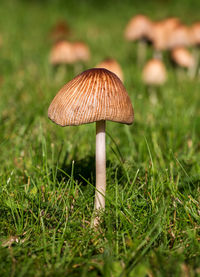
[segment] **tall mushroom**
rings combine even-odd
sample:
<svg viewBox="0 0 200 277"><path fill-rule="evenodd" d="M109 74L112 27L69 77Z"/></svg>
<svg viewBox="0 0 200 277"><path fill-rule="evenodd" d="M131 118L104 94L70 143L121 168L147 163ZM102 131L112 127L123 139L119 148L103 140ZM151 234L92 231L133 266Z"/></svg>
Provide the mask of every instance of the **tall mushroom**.
<svg viewBox="0 0 200 277"><path fill-rule="evenodd" d="M49 107L48 112L48 116L52 121L61 126L70 126L96 122L96 188L94 209L95 213L100 210L105 210L106 176L106 164L105 141L105 134L106 120L127 124L131 124L133 121L133 108L129 97L121 81L114 73L102 68L94 68L85 71L77 76L69 82L57 93ZM98 225L99 219L98 215L94 218L93 225Z"/></svg>

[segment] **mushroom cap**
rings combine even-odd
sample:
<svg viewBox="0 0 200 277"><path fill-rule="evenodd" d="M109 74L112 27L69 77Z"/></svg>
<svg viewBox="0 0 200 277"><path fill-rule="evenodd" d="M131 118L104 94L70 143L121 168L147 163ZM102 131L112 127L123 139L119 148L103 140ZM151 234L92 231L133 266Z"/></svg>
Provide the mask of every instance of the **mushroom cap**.
<svg viewBox="0 0 200 277"><path fill-rule="evenodd" d="M114 73L119 77L122 82L123 82L123 73L121 67L118 62L114 59L110 58L108 58L104 60L95 67L98 68L104 68Z"/></svg>
<svg viewBox="0 0 200 277"><path fill-rule="evenodd" d="M57 93L49 107L48 112L48 117L57 124L62 126L79 125L104 120L108 120L128 124L132 124L134 115L131 101L121 81L114 73L102 68L92 68L81 73L69 82Z"/></svg>
<svg viewBox="0 0 200 277"><path fill-rule="evenodd" d="M170 18L165 18L167 19L162 20L163 24L165 27L167 31L171 31L172 30L178 26L181 25L181 22L179 18L175 17L168 17Z"/></svg>
<svg viewBox="0 0 200 277"><path fill-rule="evenodd" d="M196 45L200 45L200 22L197 22L193 24L190 29L192 41L192 43Z"/></svg>
<svg viewBox="0 0 200 277"><path fill-rule="evenodd" d="M52 48L50 53L50 57L49 59L51 64L55 65L58 64L71 64L75 62L76 60L76 56L71 43L67 41L63 40L64 41L58 41Z"/></svg>
<svg viewBox="0 0 200 277"><path fill-rule="evenodd" d="M144 67L142 74L142 78L145 84L146 83L148 85L161 85L165 82L167 78L167 74L165 66L161 60L157 59L151 59L151 60L147 62L147 63Z"/></svg>
<svg viewBox="0 0 200 277"><path fill-rule="evenodd" d="M177 47L171 51L171 56L173 61L177 64L182 67L189 68L193 67L195 64L195 60L192 54L186 48L182 47Z"/></svg>
<svg viewBox="0 0 200 277"><path fill-rule="evenodd" d="M180 22L178 18L171 17L158 22L153 23L152 27L152 31L150 35L150 40L152 40L153 44L155 49L160 50L164 50L168 48L168 38L172 31L178 26L179 26Z"/></svg>
<svg viewBox="0 0 200 277"><path fill-rule="evenodd" d="M70 29L67 23L63 20L59 21L52 27L50 35L51 39L56 42L57 41L65 39L69 36Z"/></svg>
<svg viewBox="0 0 200 277"><path fill-rule="evenodd" d="M162 50L166 49L167 41L167 35L165 26L162 21L159 21L154 23L152 28L151 39L153 43L154 48L157 50Z"/></svg>
<svg viewBox="0 0 200 277"><path fill-rule="evenodd" d="M147 16L143 15L137 15L131 19L128 23L125 30L125 38L128 40L132 41L137 40L143 38L147 38L149 37L149 33L151 33L152 23L150 19Z"/></svg>
<svg viewBox="0 0 200 277"><path fill-rule="evenodd" d="M169 34L168 41L168 48L173 49L171 48L182 46L190 46L192 43L191 33L189 27L188 27L184 25L178 25L177 27L173 29L171 33Z"/></svg>
<svg viewBox="0 0 200 277"><path fill-rule="evenodd" d="M72 46L75 53L76 59L80 61L88 61L90 58L90 51L87 45L83 42L75 42L71 44L73 45Z"/></svg>

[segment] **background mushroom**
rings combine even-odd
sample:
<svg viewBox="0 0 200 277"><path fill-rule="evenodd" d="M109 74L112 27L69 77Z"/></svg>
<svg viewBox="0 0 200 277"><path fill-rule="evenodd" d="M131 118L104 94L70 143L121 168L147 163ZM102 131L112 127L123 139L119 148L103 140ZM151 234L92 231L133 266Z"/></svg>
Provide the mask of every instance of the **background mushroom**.
<svg viewBox="0 0 200 277"><path fill-rule="evenodd" d="M72 43L72 46L76 61L75 66L75 74L76 74L80 73L83 69L83 63L88 62L90 59L90 52L89 48L86 43L79 41Z"/></svg>
<svg viewBox="0 0 200 277"><path fill-rule="evenodd" d="M88 47L85 43L81 42L71 42L64 40L60 41L58 41L52 48L50 54L49 60L51 64L55 67L59 65L73 65L73 71L75 71L75 73L79 73L82 69L83 66L82 63L88 61L90 58L90 52Z"/></svg>
<svg viewBox="0 0 200 277"><path fill-rule="evenodd" d="M96 187L94 211L105 210L106 173L105 132L106 120L115 121L120 123L131 124L133 121L133 108L129 97L120 79L113 73L105 69L99 68L95 68L87 70L80 74L64 86L55 97L49 107L48 111L48 115L51 120L57 124L63 126L70 126L96 122ZM94 227L99 221L99 215L97 214L93 222Z"/></svg>
<svg viewBox="0 0 200 277"><path fill-rule="evenodd" d="M188 69L188 72L189 76L194 77L196 69L196 64L195 60L193 56L189 51L189 50L183 47L177 47L171 51L171 57L174 63L180 67Z"/></svg>
<svg viewBox="0 0 200 277"><path fill-rule="evenodd" d="M52 41L57 42L57 41L67 39L69 37L70 29L68 24L63 20L59 21L52 27L50 34L50 38L51 36Z"/></svg>
<svg viewBox="0 0 200 277"><path fill-rule="evenodd" d="M150 19L147 16L143 15L137 15L131 19L127 25L125 31L125 39L129 41L138 41L138 42L137 52L138 64L143 64L145 60L146 54L146 48L147 42L149 39L149 37L152 32L152 23Z"/></svg>
<svg viewBox="0 0 200 277"><path fill-rule="evenodd" d="M143 81L147 87L147 88L150 98L151 101L154 105L157 101L157 94L158 88L166 82L167 76L167 72L164 63L159 59L150 59L144 67L142 73L142 77Z"/></svg>
<svg viewBox="0 0 200 277"><path fill-rule="evenodd" d="M115 73L120 79L123 82L124 81L123 74L121 67L118 62L114 59L110 58L108 58L104 60L95 67L98 68L104 68L110 71Z"/></svg>
<svg viewBox="0 0 200 277"><path fill-rule="evenodd" d="M185 26L187 25L179 24L181 25L176 26L170 33L168 37L168 48L171 49L176 48L174 47L184 46L186 47L191 45L192 43L191 33L189 27Z"/></svg>
<svg viewBox="0 0 200 277"><path fill-rule="evenodd" d="M52 65L57 66L55 65L66 64L73 64L76 60L76 56L73 47L71 43L65 40L63 40L56 43L55 44L52 48L50 54L49 60Z"/></svg>
<svg viewBox="0 0 200 277"><path fill-rule="evenodd" d="M178 18L171 17L160 21L154 22L152 26L152 32L150 37L152 41L154 49L154 58L162 58L162 52L168 48L168 40L169 36L174 29L180 24L180 22Z"/></svg>
<svg viewBox="0 0 200 277"><path fill-rule="evenodd" d="M200 21L196 22L192 25L190 29L192 42L193 46L192 52L196 62L196 66L195 73L198 73L199 68L200 56L200 48L199 50L200 42L200 22L198 22Z"/></svg>

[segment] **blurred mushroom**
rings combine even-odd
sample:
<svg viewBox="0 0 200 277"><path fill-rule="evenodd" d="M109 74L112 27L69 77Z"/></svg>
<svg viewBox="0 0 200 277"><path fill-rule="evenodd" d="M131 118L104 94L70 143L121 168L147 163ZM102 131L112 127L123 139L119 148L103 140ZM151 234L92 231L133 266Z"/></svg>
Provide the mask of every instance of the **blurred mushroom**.
<svg viewBox="0 0 200 277"><path fill-rule="evenodd" d="M144 67L142 74L142 78L145 84L150 85L160 86L160 85L164 84L167 78L167 75L165 66L161 60L157 59L150 59Z"/></svg>
<svg viewBox="0 0 200 277"><path fill-rule="evenodd" d="M156 22L153 24L151 38L154 49L154 58L157 58L162 59L162 51L166 49L167 43L167 35L165 27L163 23L163 22L158 21L160 22Z"/></svg>
<svg viewBox="0 0 200 277"><path fill-rule="evenodd" d="M200 44L200 22L198 22L200 21L196 22L192 25L190 29L192 41L193 47L193 55L195 59L196 63L195 74L199 71L200 55L200 48L199 50Z"/></svg>
<svg viewBox="0 0 200 277"><path fill-rule="evenodd" d="M199 47L200 43L200 22L195 22L191 27L190 29L192 42L194 45L198 45Z"/></svg>
<svg viewBox="0 0 200 277"><path fill-rule="evenodd" d="M150 35L152 32L152 23L150 19L147 16L143 15L137 15L131 19L128 23L125 29L125 39L129 41L138 41L137 53L138 63L141 64L144 62L146 54L146 45Z"/></svg>
<svg viewBox="0 0 200 277"><path fill-rule="evenodd" d="M172 18L168 18L161 21L154 22L152 26L152 32L150 38L151 39L155 50L154 55L155 58L162 58L162 51L167 49L168 47L168 38L170 34L180 23L179 19L171 17Z"/></svg>
<svg viewBox="0 0 200 277"><path fill-rule="evenodd" d="M53 65L66 64L72 64L76 61L76 57L72 44L69 42L64 40L58 42L53 46L51 50L49 59L51 64Z"/></svg>
<svg viewBox="0 0 200 277"><path fill-rule="evenodd" d="M48 109L48 116L52 121L61 126L70 126L96 122L96 188L94 209L95 217L93 222L93 226L98 225L100 219L98 211L105 209L106 176L106 163L105 130L106 120L115 121L120 123L129 124L133 123L133 110L131 101L120 79L113 73L105 69L94 68L85 71L77 76L63 87L54 98Z"/></svg>
<svg viewBox="0 0 200 277"><path fill-rule="evenodd" d="M51 39L55 42L60 41L58 40L63 40L68 38L70 31L70 29L67 23L63 20L62 21L58 21L52 28L50 35Z"/></svg>
<svg viewBox="0 0 200 277"><path fill-rule="evenodd" d="M121 68L119 64L116 60L111 58L108 58L104 60L95 67L98 68L104 68L114 73L119 77L122 82L123 82L123 73Z"/></svg>
<svg viewBox="0 0 200 277"><path fill-rule="evenodd" d="M191 33L189 27L186 26L182 24L181 24L177 26L170 32L170 33L168 37L168 48L171 49L175 48L176 47L182 46L186 47L191 45L192 44L192 40Z"/></svg>
<svg viewBox="0 0 200 277"><path fill-rule="evenodd" d="M144 83L146 84L148 92L150 93L150 99L154 105L157 101L157 88L164 84L166 82L167 78L167 74L165 66L163 62L159 59L150 59L144 67L142 73L142 78Z"/></svg>
<svg viewBox="0 0 200 277"><path fill-rule="evenodd" d="M188 70L188 74L192 77L194 76L195 72L195 68L196 68L195 64L195 60L193 56L189 51L189 50L183 47L176 47L178 48L174 48L171 52L171 57L174 63L181 67L189 69Z"/></svg>
<svg viewBox="0 0 200 277"><path fill-rule="evenodd" d="M69 65L73 65L73 70L74 68L75 73L79 73L82 69L82 65L81 63L89 60L90 56L90 52L88 47L85 43L81 42L72 42L74 43L64 40L56 43L53 47L51 51L49 60L52 65L57 66L62 64Z"/></svg>
<svg viewBox="0 0 200 277"><path fill-rule="evenodd" d="M90 51L87 45L83 42L74 42L73 44L72 42L72 46L75 53L76 59L79 61L87 62L90 58Z"/></svg>
<svg viewBox="0 0 200 277"><path fill-rule="evenodd" d="M80 73L83 69L83 63L84 63L90 60L90 51L88 46L83 42L73 42L72 45L75 57L76 57L75 71L75 75L76 74Z"/></svg>

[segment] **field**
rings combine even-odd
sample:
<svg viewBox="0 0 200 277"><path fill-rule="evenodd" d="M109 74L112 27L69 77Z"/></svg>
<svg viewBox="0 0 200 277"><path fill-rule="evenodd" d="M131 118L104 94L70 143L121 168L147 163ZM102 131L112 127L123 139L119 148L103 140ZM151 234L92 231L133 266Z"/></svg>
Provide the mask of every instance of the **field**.
<svg viewBox="0 0 200 277"><path fill-rule="evenodd" d="M137 13L144 13L154 20L158 20L168 16L178 16L184 23L189 24L196 20L200 20L200 0L182 1L103 1L28 1L0 0L0 34L2 41L0 48L0 224L0 276L88 276L121 277L132 276L147 277L162 276L200 276L200 106L200 75L191 80L184 71L179 75L169 62L167 52L164 57L168 71L168 79L165 85L159 90L157 103L153 103L141 79L141 65L137 63L136 44L125 41L123 33L128 20ZM61 128L50 121L47 116L48 106L60 88L75 76L72 68L60 67L56 73L49 64L49 54L52 44L49 34L52 27L57 21L65 19L71 28L70 40L83 40L89 45L91 52L91 60L83 66L82 70L93 67L106 57L112 57L118 60L124 72L124 84L132 101L135 113L134 124L130 126L107 121L106 149L107 153L107 181L106 210L98 230L90 229L95 189L95 124ZM152 48L149 48L147 56L152 57Z"/></svg>

